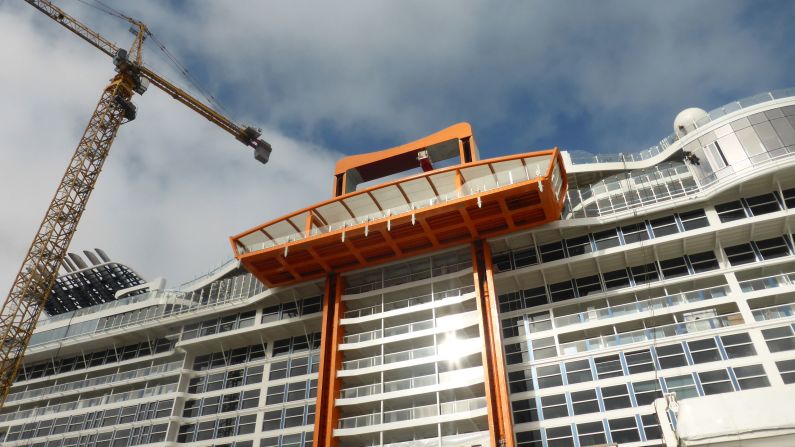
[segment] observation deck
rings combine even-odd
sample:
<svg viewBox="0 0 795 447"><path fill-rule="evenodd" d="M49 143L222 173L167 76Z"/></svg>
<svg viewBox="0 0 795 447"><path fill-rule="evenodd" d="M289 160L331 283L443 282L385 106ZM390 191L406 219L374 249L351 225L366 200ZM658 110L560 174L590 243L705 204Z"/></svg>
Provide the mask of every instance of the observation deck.
<svg viewBox="0 0 795 447"><path fill-rule="evenodd" d="M543 224L560 218L567 185L562 157L558 149L513 155L480 161L469 161L439 169L422 168L426 172L343 194L344 189L352 189L352 180L338 173L337 197L284 216L231 237L235 257L253 274L271 288L322 277L329 273L349 271L422 253ZM376 153L349 157L337 163L348 170L343 174L351 175L351 160L367 159L366 165L360 165L356 180L369 181L361 172L375 172L373 159L394 167L396 158L406 161L408 153L417 160L416 154L436 148L471 160L474 156L465 154L472 133L468 125L460 124L413 143ZM378 175L395 174L381 170Z"/></svg>

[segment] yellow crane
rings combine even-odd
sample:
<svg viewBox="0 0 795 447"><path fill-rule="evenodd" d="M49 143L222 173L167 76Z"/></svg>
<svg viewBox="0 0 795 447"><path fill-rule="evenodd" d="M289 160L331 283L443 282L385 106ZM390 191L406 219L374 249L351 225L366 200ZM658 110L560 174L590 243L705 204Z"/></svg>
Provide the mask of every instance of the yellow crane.
<svg viewBox="0 0 795 447"><path fill-rule="evenodd" d="M105 88L27 253L0 312L0 407L1 409L23 360L23 356L51 290L57 278L57 272L67 252L68 247L119 127L135 118L136 108L131 100L134 93L143 94L151 84L155 86L229 133L244 144L253 148L257 161L267 163L272 147L260 138L261 130L252 127L238 125L143 65L141 53L144 41L151 33L142 22L122 16L133 25L136 36L129 51L119 47L46 0L24 0L46 15L111 57L117 73Z"/></svg>

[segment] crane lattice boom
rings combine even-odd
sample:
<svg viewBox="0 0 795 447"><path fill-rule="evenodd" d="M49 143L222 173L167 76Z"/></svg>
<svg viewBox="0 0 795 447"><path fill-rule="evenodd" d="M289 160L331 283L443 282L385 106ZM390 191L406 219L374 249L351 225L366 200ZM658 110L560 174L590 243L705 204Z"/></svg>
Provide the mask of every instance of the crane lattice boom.
<svg viewBox="0 0 795 447"><path fill-rule="evenodd" d="M144 66L141 55L143 41L150 33L143 23L127 18L139 30L130 51L122 49L46 0L25 0L31 5L113 58L118 73L104 90L21 266L6 300L0 309L0 409L4 403L22 362L25 351L56 280L57 274L112 144L121 125L135 118L136 110L131 100L134 93L143 94L149 83L154 85L234 136L243 143L254 148L256 158L263 163L267 162L271 149L270 145L260 138L260 130L252 127L238 125Z"/></svg>

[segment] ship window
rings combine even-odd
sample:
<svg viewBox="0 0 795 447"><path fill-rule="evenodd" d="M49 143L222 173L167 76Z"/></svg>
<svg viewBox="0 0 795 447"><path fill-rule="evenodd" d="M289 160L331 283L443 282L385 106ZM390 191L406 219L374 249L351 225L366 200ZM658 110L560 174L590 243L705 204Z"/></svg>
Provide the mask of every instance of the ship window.
<svg viewBox="0 0 795 447"><path fill-rule="evenodd" d="M751 365L740 367L734 367L732 368L738 383L740 389L743 390L770 386L769 380L766 376L764 368L760 363L756 365Z"/></svg>
<svg viewBox="0 0 795 447"><path fill-rule="evenodd" d="M212 374L207 377L207 381L206 390L208 392L222 389L224 382L224 373L215 373L217 374Z"/></svg>
<svg viewBox="0 0 795 447"><path fill-rule="evenodd" d="M784 202L787 208L795 208L795 188L790 188L792 189L782 190L783 194Z"/></svg>
<svg viewBox="0 0 795 447"><path fill-rule="evenodd" d="M757 216L774 212L779 211L780 207L778 201L773 193L747 198L746 201L753 215Z"/></svg>
<svg viewBox="0 0 795 447"><path fill-rule="evenodd" d="M548 447L573 447L574 445L571 428L568 424L564 426L547 428L545 429Z"/></svg>
<svg viewBox="0 0 795 447"><path fill-rule="evenodd" d="M215 414L218 413L219 405L221 396L215 396L213 397L205 398L202 403L201 414L202 416Z"/></svg>
<svg viewBox="0 0 795 447"><path fill-rule="evenodd" d="M503 335L504 338L508 338L518 336L520 335L520 327L523 334L524 330L524 319L521 317L513 317L502 320Z"/></svg>
<svg viewBox="0 0 795 447"><path fill-rule="evenodd" d="M673 234L678 233L678 229L675 218L674 216L666 216L666 217L655 219L650 221L653 233L655 238L657 238Z"/></svg>
<svg viewBox="0 0 795 447"><path fill-rule="evenodd" d="M59 418L55 420L52 432L52 435L62 434L62 433L66 432L67 427L69 420L68 416L63 418ZM2 437L0 434L0 440ZM126 407L129 408L131 407Z"/></svg>
<svg viewBox="0 0 795 447"><path fill-rule="evenodd" d="M278 447L279 445L279 437L277 436L275 437L264 438L260 440L260 442L259 447Z"/></svg>
<svg viewBox="0 0 795 447"><path fill-rule="evenodd" d="M782 379L785 384L790 384L795 383L795 358L790 360L778 361L776 364Z"/></svg>
<svg viewBox="0 0 795 447"><path fill-rule="evenodd" d="M687 343L694 363L697 364L721 360L721 356L714 338L700 340L692 341Z"/></svg>
<svg viewBox="0 0 795 447"><path fill-rule="evenodd" d="M265 323L277 321L279 320L280 305L275 305L277 306L272 306L264 308L262 311L261 323Z"/></svg>
<svg viewBox="0 0 795 447"><path fill-rule="evenodd" d="M188 418L196 417L199 416L199 408L200 400L187 400L184 405L183 413L182 416Z"/></svg>
<svg viewBox="0 0 795 447"><path fill-rule="evenodd" d="M527 289L523 291L524 301L525 302L524 307L530 308L531 307L547 304L548 302L546 291L544 287L539 287L531 289Z"/></svg>
<svg viewBox="0 0 795 447"><path fill-rule="evenodd" d="M635 442L640 441L640 438L635 418L633 417L627 417L625 418L613 419L609 420L610 433L614 443L619 444Z"/></svg>
<svg viewBox="0 0 795 447"><path fill-rule="evenodd" d="M631 225L625 226L621 228L621 232L623 233L624 241L627 244L643 241L649 239L649 235L645 223L637 223Z"/></svg>
<svg viewBox="0 0 795 447"><path fill-rule="evenodd" d="M653 359L649 350L645 348L644 350L625 353L625 358L630 374L633 374L642 372L653 371L654 369Z"/></svg>
<svg viewBox="0 0 795 447"><path fill-rule="evenodd" d="M531 247L518 250L513 253L513 261L516 268L520 268L526 266L533 265L538 263L536 252L534 248Z"/></svg>
<svg viewBox="0 0 795 447"><path fill-rule="evenodd" d="M578 278L575 280L577 288L577 293L579 297L584 297L591 293L597 293L602 291L602 288L599 276L597 275L593 275L588 277Z"/></svg>
<svg viewBox="0 0 795 447"><path fill-rule="evenodd" d="M529 314L526 315L531 333L543 331L552 329L552 325L549 312L539 312L541 313Z"/></svg>
<svg viewBox="0 0 795 447"><path fill-rule="evenodd" d="M768 347L771 352L777 352L795 349L795 336L793 336L793 329L789 326L782 327L762 330L762 333Z"/></svg>
<svg viewBox="0 0 795 447"><path fill-rule="evenodd" d="M549 358L557 356L557 350L555 344L555 337L547 337L538 339L531 341L532 345L533 359L538 360Z"/></svg>
<svg viewBox="0 0 795 447"><path fill-rule="evenodd" d="M194 378L190 380L188 389L188 393L198 393L204 391L204 385L206 378L205 376Z"/></svg>
<svg viewBox="0 0 795 447"><path fill-rule="evenodd" d="M230 365L233 365L245 363L247 358L248 350L245 346L244 348L235 349L231 351L230 358Z"/></svg>
<svg viewBox="0 0 795 447"><path fill-rule="evenodd" d="M755 242L755 243L763 260L767 260L785 256L790 254L789 246L787 244L784 237L780 236Z"/></svg>
<svg viewBox="0 0 795 447"><path fill-rule="evenodd" d="M166 435L168 424L160 424L152 426L148 441L150 443L155 443L164 441ZM148 428L147 426L143 428Z"/></svg>
<svg viewBox="0 0 795 447"><path fill-rule="evenodd" d="M573 298L575 297L573 284L571 280L567 280L558 283L550 284L549 289L550 296L553 302L557 302Z"/></svg>
<svg viewBox="0 0 795 447"><path fill-rule="evenodd" d="M724 248L728 259L732 265L738 265L755 262L756 260L756 255L750 243L745 243Z"/></svg>
<svg viewBox="0 0 795 447"><path fill-rule="evenodd" d="M492 263L495 269L495 272L501 272L508 271L513 269L511 261L511 252L503 252L505 253L494 254L492 259Z"/></svg>
<svg viewBox="0 0 795 447"><path fill-rule="evenodd" d="M617 232L615 228L599 232L593 233L594 242L597 250L601 250L618 246L620 245L620 240L619 240Z"/></svg>
<svg viewBox="0 0 795 447"><path fill-rule="evenodd" d="M552 365L548 366L541 366L536 369L536 374L539 388L548 388L562 385L563 383L561 373L558 365Z"/></svg>
<svg viewBox="0 0 795 447"><path fill-rule="evenodd" d="M658 360L661 369L673 368L687 365L687 361L682 347L679 343L674 345L662 346L656 348Z"/></svg>
<svg viewBox="0 0 795 447"><path fill-rule="evenodd" d="M589 446L602 445L606 444L606 439L603 425L601 421L593 422L577 424L577 431L580 446Z"/></svg>
<svg viewBox="0 0 795 447"><path fill-rule="evenodd" d="M523 348L527 345L523 342L521 343L516 343L505 345L506 361L507 364L516 364L526 362L530 360L526 349Z"/></svg>
<svg viewBox="0 0 795 447"><path fill-rule="evenodd" d="M290 339L288 338L274 341L273 346L273 351L272 356L276 356L290 353Z"/></svg>
<svg viewBox="0 0 795 447"><path fill-rule="evenodd" d="M693 268L694 273L701 273L718 268L718 262L714 252L708 251L687 256Z"/></svg>
<svg viewBox="0 0 795 447"><path fill-rule="evenodd" d="M596 392L594 389L580 391L571 393L571 397L574 415L579 415L591 413L595 413L600 411Z"/></svg>
<svg viewBox="0 0 795 447"><path fill-rule="evenodd" d="M609 290L626 287L630 285L629 277L628 273L626 269L619 270L608 272L603 275L605 283L607 290Z"/></svg>
<svg viewBox="0 0 795 447"><path fill-rule="evenodd" d="M520 370L518 371L513 371L508 373L508 377L510 390L511 393L517 393L532 390L533 386L532 379L529 371Z"/></svg>
<svg viewBox="0 0 795 447"><path fill-rule="evenodd" d="M281 420L282 410L277 410L273 411L267 411L264 413L262 430L265 431L273 430L277 430L281 428Z"/></svg>
<svg viewBox="0 0 795 447"><path fill-rule="evenodd" d="M715 208L718 214L720 221L724 223L746 218L747 216L745 209L741 201L734 201L716 205Z"/></svg>
<svg viewBox="0 0 795 447"><path fill-rule="evenodd" d="M266 400L266 405L276 404L284 402L284 385L279 385L277 386L268 387L267 391Z"/></svg>
<svg viewBox="0 0 795 447"><path fill-rule="evenodd" d="M515 423L535 422L539 420L538 415L538 411L536 406L536 402L534 398L525 399L512 402L512 409Z"/></svg>
<svg viewBox="0 0 795 447"><path fill-rule="evenodd" d="M182 340L189 340L197 337L200 324L196 322L195 324L185 325L183 329Z"/></svg>
<svg viewBox="0 0 795 447"><path fill-rule="evenodd" d="M289 428L303 425L304 413L304 407L302 406L285 409L284 428Z"/></svg>
<svg viewBox="0 0 795 447"><path fill-rule="evenodd" d="M687 231L696 229L708 226L708 220L706 216L705 211L701 209L697 209L689 212L679 213L679 217L682 223L683 228Z"/></svg>
<svg viewBox="0 0 795 447"><path fill-rule="evenodd" d="M656 263L650 263L645 265L630 267L630 272L636 284L640 284L658 280L659 278L656 267Z"/></svg>
<svg viewBox="0 0 795 447"><path fill-rule="evenodd" d="M660 268L665 279L672 278L687 275L690 273L689 272L686 261L684 257L676 258L660 261Z"/></svg>
<svg viewBox="0 0 795 447"><path fill-rule="evenodd" d="M291 359L290 364L290 377L294 377L307 374L308 372L308 357L300 357Z"/></svg>
<svg viewBox="0 0 795 447"><path fill-rule="evenodd" d="M606 378L622 376L623 372L619 356L617 355L613 355L609 356L601 357L594 359L598 379L606 379Z"/></svg>
<svg viewBox="0 0 795 447"><path fill-rule="evenodd" d="M592 248L589 236L585 235L580 237L568 239L566 240L566 244L569 256L575 256L584 254L592 252Z"/></svg>
<svg viewBox="0 0 795 447"><path fill-rule="evenodd" d="M649 405L653 403L656 398L663 397L661 389L657 380L646 380L648 381L634 382L632 383L636 400L638 406Z"/></svg>
<svg viewBox="0 0 795 447"><path fill-rule="evenodd" d="M541 402L544 421L545 420L561 417L567 417L569 414L565 396L563 393L559 395L556 395L541 397Z"/></svg>
<svg viewBox="0 0 795 447"><path fill-rule="evenodd" d="M288 393L286 401L292 401L306 399L307 382L302 381L300 382L294 382L288 384Z"/></svg>
<svg viewBox="0 0 795 447"><path fill-rule="evenodd" d="M647 441L648 440L662 439L662 433L660 427L659 421L656 414L649 414L647 415L642 415L641 418Z"/></svg>
<svg viewBox="0 0 795 447"><path fill-rule="evenodd" d="M539 246L542 262L549 262L565 258L562 243L559 241L556 242L550 243Z"/></svg>
<svg viewBox="0 0 795 447"><path fill-rule="evenodd" d="M517 447L542 447L542 439L541 435L540 430L533 430L531 431L520 432L516 433L516 437Z"/></svg>
<svg viewBox="0 0 795 447"><path fill-rule="evenodd" d="M572 361L565 364L566 370L567 380L569 384L573 384L591 381L593 379L589 361L587 359L583 360Z"/></svg>
<svg viewBox="0 0 795 447"><path fill-rule="evenodd" d="M715 371L704 372L698 374L705 395L711 395L735 391L734 390L726 370L717 370Z"/></svg>
<svg viewBox="0 0 795 447"><path fill-rule="evenodd" d="M632 406L627 387L625 384L615 386L603 387L601 389L605 410L611 410L623 408L628 408Z"/></svg>
<svg viewBox="0 0 795 447"><path fill-rule="evenodd" d="M730 335L722 336L720 338L728 357L730 359L756 355L756 352L750 337L748 333L739 333Z"/></svg>
<svg viewBox="0 0 795 447"><path fill-rule="evenodd" d="M522 296L520 292L506 293L508 294L499 295L498 299L500 304L500 312L508 312L522 309Z"/></svg>

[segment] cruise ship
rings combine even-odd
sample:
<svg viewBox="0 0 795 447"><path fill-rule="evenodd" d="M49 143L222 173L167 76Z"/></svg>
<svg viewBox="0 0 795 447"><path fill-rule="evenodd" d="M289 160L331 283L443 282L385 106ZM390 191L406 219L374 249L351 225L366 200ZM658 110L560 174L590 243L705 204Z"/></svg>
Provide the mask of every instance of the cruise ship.
<svg viewBox="0 0 795 447"><path fill-rule="evenodd" d="M792 230L795 206L795 88L741 99L709 112L692 107L674 119L674 133L650 149L633 153L583 156L554 148L481 160L470 125L462 123L396 148L342 158L329 178L332 198L231 236L230 262L174 290L161 279L147 279L99 250L71 254L28 348L24 365L0 414L0 442L7 447L120 447L140 445L202 447L387 447L736 446L795 445L795 248Z"/></svg>

